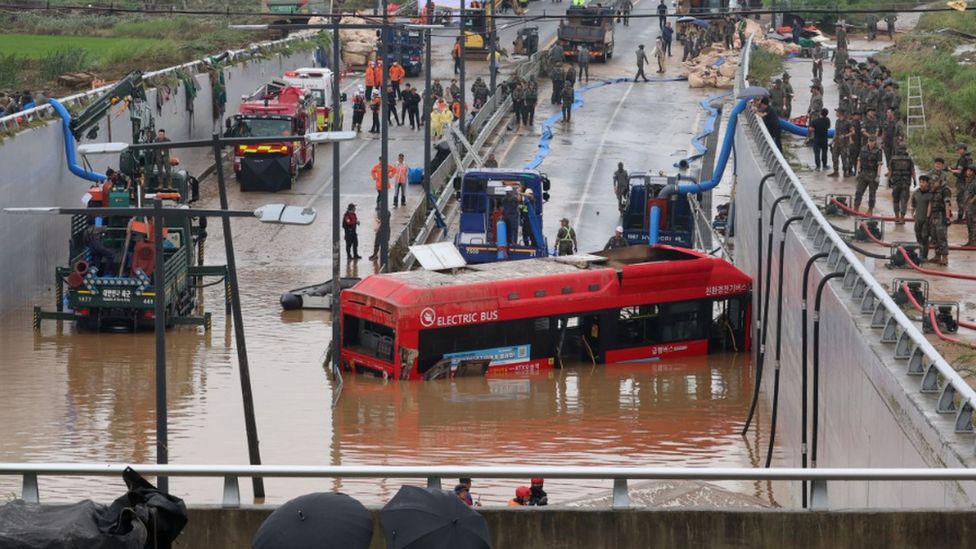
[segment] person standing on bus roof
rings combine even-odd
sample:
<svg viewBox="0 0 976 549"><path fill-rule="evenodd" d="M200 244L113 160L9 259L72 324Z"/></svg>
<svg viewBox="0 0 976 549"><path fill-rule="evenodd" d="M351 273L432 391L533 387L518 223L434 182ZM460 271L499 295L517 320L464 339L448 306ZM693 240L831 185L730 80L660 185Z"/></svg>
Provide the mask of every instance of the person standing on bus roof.
<svg viewBox="0 0 976 549"><path fill-rule="evenodd" d="M532 228L529 208L529 204L532 204L534 212L534 194L532 188L529 188L520 193L521 204L519 209L521 220L522 240L523 246L529 246L533 248L537 248L537 242Z"/></svg>
<svg viewBox="0 0 976 549"><path fill-rule="evenodd" d="M507 245L512 246L517 244L519 210L521 201L518 192L515 188L510 187L502 199L502 205L503 219L505 223L507 231Z"/></svg>
<svg viewBox="0 0 976 549"><path fill-rule="evenodd" d="M568 218L562 218L560 221L561 225L557 233L557 247L558 255L573 255L577 250L577 242L575 230L570 226Z"/></svg>
<svg viewBox="0 0 976 549"><path fill-rule="evenodd" d="M622 226L617 226L615 230L615 235L610 238L605 246L604 250L610 250L623 247L627 247L629 245L627 241L623 236L623 230Z"/></svg>

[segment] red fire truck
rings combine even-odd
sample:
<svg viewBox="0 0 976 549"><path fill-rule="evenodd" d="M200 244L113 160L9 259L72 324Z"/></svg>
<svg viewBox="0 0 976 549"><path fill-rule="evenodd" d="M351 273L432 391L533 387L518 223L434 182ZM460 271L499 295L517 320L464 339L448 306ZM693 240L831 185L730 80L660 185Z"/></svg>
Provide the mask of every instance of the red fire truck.
<svg viewBox="0 0 976 549"><path fill-rule="evenodd" d="M371 275L341 294L341 363L346 370L398 379L422 379L507 372L531 372L557 365L564 356L595 363L639 363L725 350L746 351L750 345L748 330L752 279L725 260L692 250L662 245L639 245L597 253L583 261L577 256L492 263L462 268L452 272L418 271Z"/></svg>
<svg viewBox="0 0 976 549"><path fill-rule="evenodd" d="M309 90L279 82L273 82L261 88L242 102L238 114L231 118L228 134L235 137L266 136L302 136L307 133L316 131L316 104ZM242 145L235 148L234 171L243 191L274 192L291 188L301 169L313 167L315 157L314 144L300 140L294 142Z"/></svg>

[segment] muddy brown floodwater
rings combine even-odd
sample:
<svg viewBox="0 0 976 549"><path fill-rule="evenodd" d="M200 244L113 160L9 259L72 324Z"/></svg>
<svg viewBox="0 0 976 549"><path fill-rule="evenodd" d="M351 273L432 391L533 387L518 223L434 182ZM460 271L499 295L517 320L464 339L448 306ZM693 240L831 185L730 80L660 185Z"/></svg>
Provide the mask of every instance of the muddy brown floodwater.
<svg viewBox="0 0 976 549"><path fill-rule="evenodd" d="M273 305L281 283L277 283L253 284L244 305L262 456L267 464L480 465L756 466L765 454L765 440L738 435L750 402L753 371L746 355L729 354L643 365L575 366L530 377L470 378L453 381L396 383L367 378L348 378L337 408L331 410L332 384L321 365L329 335L329 314L316 312L282 313ZM155 430L152 334L78 334L73 327L47 323L40 332L32 332L27 309L0 318L0 418L0 462L154 462ZM207 289L206 301L215 314L211 333L185 327L168 331L170 462L192 464L241 464L247 461L240 392L232 332L219 305L222 296L217 289ZM373 504L387 501L403 481L395 480L267 479L268 502L280 502L307 491L340 489ZM122 482L108 479L41 478L41 497L48 502L88 498L105 501L122 493ZM550 481L546 483L553 503L609 494L610 481ZM171 490L192 502L217 502L221 492L220 479L172 479ZM502 504L511 496L517 481L476 479L474 493L486 504ZM773 493L767 484L724 483L725 488L769 501ZM20 493L20 477L0 478L0 500ZM273 278L308 276L297 269L283 274L279 268ZM262 279L259 266L241 273L251 280ZM242 481L243 497L250 497L250 484ZM446 489L456 480L444 479Z"/></svg>

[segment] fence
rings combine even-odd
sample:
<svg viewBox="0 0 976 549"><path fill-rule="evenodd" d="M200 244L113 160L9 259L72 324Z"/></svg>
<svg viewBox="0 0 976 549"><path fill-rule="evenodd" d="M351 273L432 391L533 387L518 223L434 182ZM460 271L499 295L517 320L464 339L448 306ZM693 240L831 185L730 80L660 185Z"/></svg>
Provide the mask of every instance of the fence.
<svg viewBox="0 0 976 549"><path fill-rule="evenodd" d="M32 122L50 119L56 115L52 107L46 103L0 118L0 132L10 132L15 133L30 127ZM247 49L227 51L227 61L233 63L241 62L261 54L264 50L312 38L318 32L314 31L301 31L283 39L258 43ZM68 96L58 100L70 110L85 107L113 86L114 82L92 90ZM186 71L192 73L201 72L211 65L211 61L202 59L155 71L142 74L144 80L156 77L174 75L179 71Z"/></svg>
<svg viewBox="0 0 976 549"><path fill-rule="evenodd" d="M285 478L324 478L425 479L429 488L440 488L442 478L521 479L536 477L551 479L586 479L613 480L612 507L619 510L630 507L628 480L771 481L811 481L813 490L811 510L825 510L827 505L827 481L976 481L976 469L962 468L947 469L909 468L874 469L728 468L648 467L516 466L512 467L450 466L357 466L237 465L165 465L0 463L0 476L22 476L22 499L34 503L40 503L38 478L42 476L97 477L120 477L127 466L146 476L224 478L222 505L230 509L241 505L239 483L240 477Z"/></svg>
<svg viewBox="0 0 976 549"><path fill-rule="evenodd" d="M429 202L425 200L413 213L400 234L390 242L390 270L397 271L412 268L414 259L409 250L409 245L425 243L436 225L436 213L431 210ZM480 150L499 123L511 111L512 103L510 96L501 97L497 92L491 95L486 103L467 126L468 136L474 136L473 140L469 139L475 152ZM442 213L453 195L452 179L470 166L474 160L474 155L469 151L465 151L462 157L462 165L458 166L453 156L448 158L430 175L430 192L435 197L437 210ZM537 53L515 66L515 74L522 78L537 74L539 69L539 57L547 52ZM445 138L454 139L449 133Z"/></svg>
<svg viewBox="0 0 976 549"><path fill-rule="evenodd" d="M872 328L879 329L881 343L894 347L894 357L904 363L907 375L920 377L919 392L938 396L930 401L938 414L954 414L954 429L956 433L973 434L974 410L976 403L976 393L931 344L918 328L904 313L825 218L806 190L798 177L776 146L764 125L756 115L746 111L747 127L758 146L762 161L774 177L770 180L789 198L788 203L794 215L803 216L802 230L818 251L828 253L827 264L831 270L843 271L842 287L849 292L850 299L858 303L860 313L870 316ZM743 56L741 74L748 75L749 46Z"/></svg>

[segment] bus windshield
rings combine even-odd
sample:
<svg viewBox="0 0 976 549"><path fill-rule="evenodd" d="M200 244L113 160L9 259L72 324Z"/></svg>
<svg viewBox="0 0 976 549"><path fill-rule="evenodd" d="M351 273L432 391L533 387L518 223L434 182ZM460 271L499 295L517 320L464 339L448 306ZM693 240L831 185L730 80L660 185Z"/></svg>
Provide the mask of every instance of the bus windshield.
<svg viewBox="0 0 976 549"><path fill-rule="evenodd" d="M242 117L238 121L235 136L242 137L257 137L288 136L292 135L292 124L291 119L257 117L247 118Z"/></svg>

